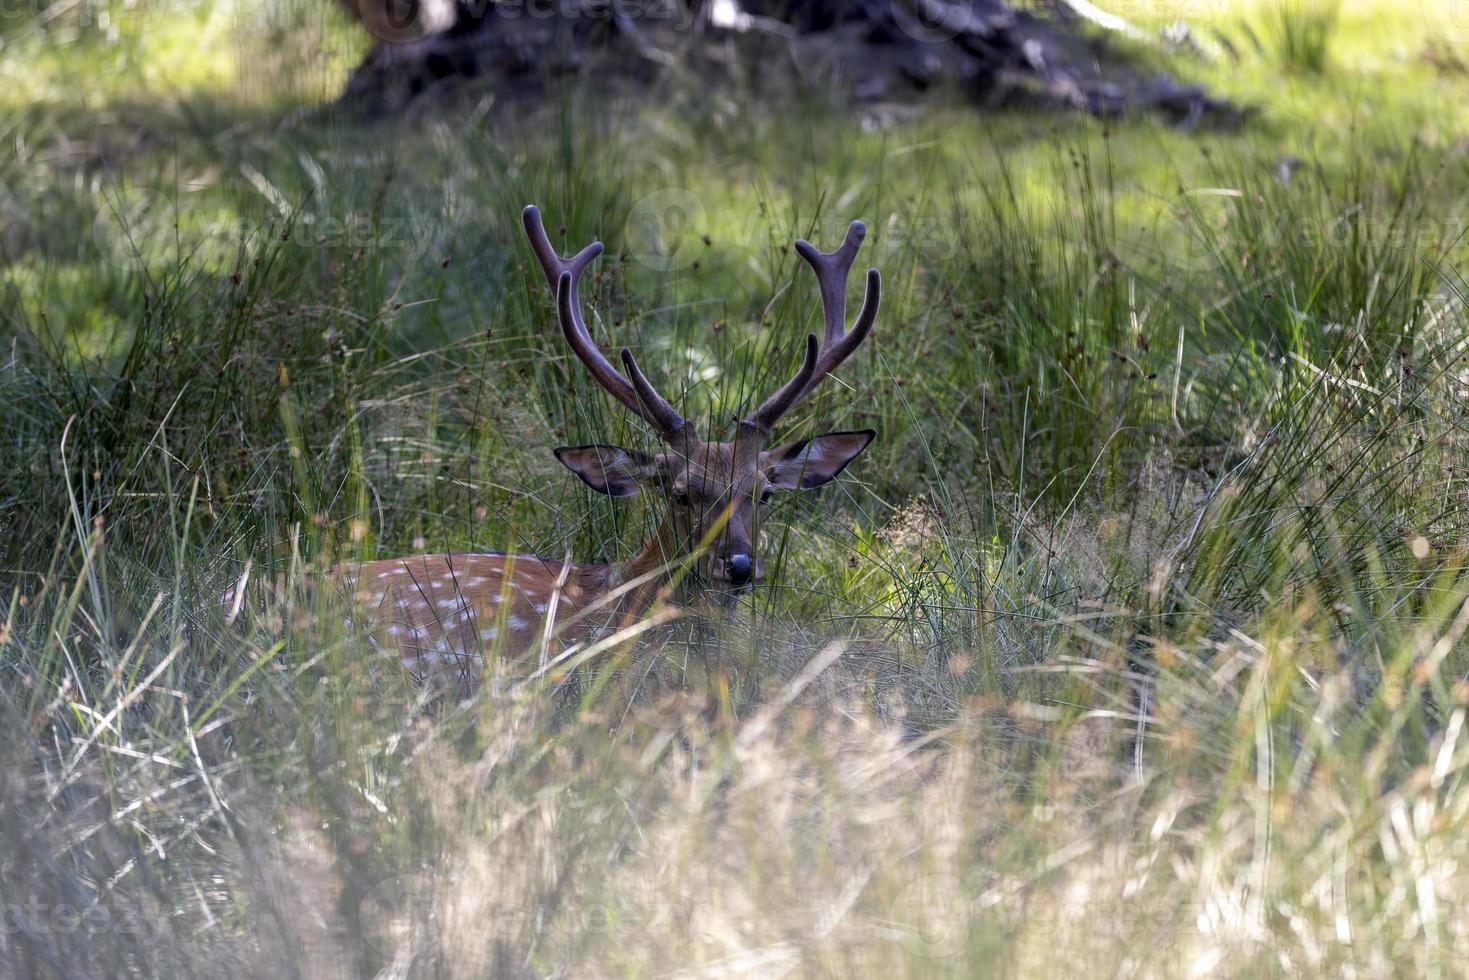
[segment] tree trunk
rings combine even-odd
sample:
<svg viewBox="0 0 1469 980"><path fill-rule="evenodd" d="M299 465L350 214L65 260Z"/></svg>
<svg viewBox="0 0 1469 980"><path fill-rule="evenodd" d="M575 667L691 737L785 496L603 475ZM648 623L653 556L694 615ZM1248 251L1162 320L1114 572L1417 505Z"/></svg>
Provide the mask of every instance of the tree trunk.
<svg viewBox="0 0 1469 980"><path fill-rule="evenodd" d="M397 112L431 94L447 93L474 79L488 79L497 92L535 95L546 76L576 72L593 63L600 78L640 84L680 64L695 69L701 81L729 74L728 53L732 47L762 65L762 85L836 83L859 103L904 99L938 86L957 87L985 105L1022 100L1106 115L1151 109L1190 129L1202 121L1235 122L1241 112L1196 86L1180 85L1164 74L1146 78L1112 53L1102 39L1088 36L1080 23L1015 10L1000 0L704 0L341 0L378 41L351 79L343 100L371 114Z"/></svg>

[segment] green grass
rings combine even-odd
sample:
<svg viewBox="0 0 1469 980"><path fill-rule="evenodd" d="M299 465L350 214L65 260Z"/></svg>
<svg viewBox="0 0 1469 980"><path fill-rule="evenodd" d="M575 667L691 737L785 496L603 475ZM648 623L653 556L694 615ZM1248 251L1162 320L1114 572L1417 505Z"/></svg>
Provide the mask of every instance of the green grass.
<svg viewBox="0 0 1469 980"><path fill-rule="evenodd" d="M1336 30L1341 6L1339 0L1285 0L1274 10L1271 25L1273 43L1281 64L1299 71L1319 73L1327 68L1332 38Z"/></svg>
<svg viewBox="0 0 1469 980"><path fill-rule="evenodd" d="M1177 134L1146 118L1103 124L933 105L915 118L871 124L818 98L777 109L743 92L704 95L675 78L634 106L568 84L534 109L505 109L473 93L444 115L362 125L318 107L362 48L333 9L183 4L188 16L122 20L117 35L65 19L4 25L0 76L15 81L0 174L0 773L0 965L15 975L657 975L674 971L825 974L1458 975L1469 953L1465 926L1466 497L1463 106L1433 39L1455 25L1347 1L1319 52L1271 46L1267 8L1187 10L1237 54L1170 64L1259 109L1242 131ZM700 606L568 674L532 679L511 663L476 693L419 691L348 629L314 575L342 557L510 547L589 561L628 557L650 530L658 505L593 497L550 456L558 443L652 441L567 358L517 219L535 201L568 249L597 237L609 245L584 293L603 344L628 344L688 415L716 427L786 377L818 312L792 239L834 243L851 217L870 223L866 259L884 271L884 314L869 345L788 422L791 436L872 425L881 437L836 486L777 507L769 586L730 610ZM216 597L247 572L259 588L237 623L226 623ZM677 205L689 222L664 225L655 253L644 221ZM1179 11L1130 10L1149 29Z"/></svg>

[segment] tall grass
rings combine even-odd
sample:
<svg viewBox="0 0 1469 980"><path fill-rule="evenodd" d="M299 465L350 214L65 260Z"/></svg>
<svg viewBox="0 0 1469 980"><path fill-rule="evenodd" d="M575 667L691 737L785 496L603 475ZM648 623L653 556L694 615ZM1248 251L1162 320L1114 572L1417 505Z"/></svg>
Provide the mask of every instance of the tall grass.
<svg viewBox="0 0 1469 980"><path fill-rule="evenodd" d="M1280 63L1289 69L1309 73L1323 73L1329 66L1331 49L1341 12L1341 0L1277 0L1266 9L1266 34Z"/></svg>
<svg viewBox="0 0 1469 980"><path fill-rule="evenodd" d="M1029 133L1033 146L937 120L870 130L827 114L719 100L720 126L658 116L629 138L612 111L573 88L526 120L423 121L359 130L330 121L190 140L76 174L35 152L0 162L11 198L0 308L0 963L10 975L551 975L850 973L1457 975L1465 962L1466 660L1464 313L1453 154L1427 146L1405 162L1316 160L1283 182L1248 139L1210 141L1207 161L1147 169L1167 140L1140 122L1104 134L1082 122ZM422 689L351 627L318 573L345 557L511 547L598 561L628 556L658 516L656 500L625 507L583 493L547 452L564 441L649 442L564 355L516 217L531 200L567 250L598 237L610 247L585 290L592 332L606 345L628 343L711 431L794 366L797 340L817 316L810 278L785 246L801 235L827 246L854 215L869 220L868 256L885 273L885 314L871 344L792 420L792 434L871 424L882 437L836 487L777 507L770 585L732 607L694 600L674 619L573 669L537 676L506 658L477 689ZM699 212L688 263L645 252L633 214L673 190ZM236 615L217 598L245 575L258 586Z"/></svg>

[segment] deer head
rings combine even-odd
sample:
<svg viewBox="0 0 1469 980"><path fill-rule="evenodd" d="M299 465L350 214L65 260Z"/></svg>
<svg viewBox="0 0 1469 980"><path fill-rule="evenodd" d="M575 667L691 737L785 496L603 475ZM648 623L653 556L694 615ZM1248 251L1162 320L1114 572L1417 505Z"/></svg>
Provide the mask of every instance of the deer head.
<svg viewBox="0 0 1469 980"><path fill-rule="evenodd" d="M668 448L657 454L603 444L556 448L555 456L595 491L614 496L630 496L646 490L665 497L671 518L669 547L681 542L707 542L696 557L695 571L710 583L741 590L764 576L757 548L763 509L775 491L812 489L832 481L877 435L872 429L834 432L769 447L775 423L861 345L875 324L880 301L880 275L870 268L863 303L852 329L846 330L845 295L846 280L866 232L863 223L853 221L840 248L825 254L806 241L796 242L797 251L816 273L825 315L825 342L808 334L803 362L794 376L736 425L732 441L707 443L651 384L626 346L619 351L625 375L611 364L592 339L583 320L577 290L581 275L602 250L601 243L592 243L567 260L559 256L548 239L538 210L530 205L522 217L532 249L556 298L560 327L571 349L606 391L649 424Z"/></svg>

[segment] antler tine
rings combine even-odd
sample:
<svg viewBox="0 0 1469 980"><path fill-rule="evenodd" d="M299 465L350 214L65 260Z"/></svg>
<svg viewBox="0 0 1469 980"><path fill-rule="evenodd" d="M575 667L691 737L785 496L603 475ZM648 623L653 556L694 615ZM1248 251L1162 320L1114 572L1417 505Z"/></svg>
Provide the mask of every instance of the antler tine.
<svg viewBox="0 0 1469 980"><path fill-rule="evenodd" d="M562 272L558 283L557 296L558 318L567 341L601 386L631 410L650 423L665 441L674 445L680 445L692 436L692 427L650 386L645 377L640 379L647 392L646 403L636 388L614 368L591 339L573 308L574 281L571 272Z"/></svg>
<svg viewBox="0 0 1469 980"><path fill-rule="evenodd" d="M529 204L523 211L522 218L527 238L556 301L559 316L561 312L560 292L562 279L569 279L567 313L560 317L563 330L573 350L586 365L596 379L609 393L635 411L641 412L635 393L626 380L621 377L591 341L581 314L578 288L580 279L585 270L603 251L602 243L594 241L568 259L562 259L549 240L538 207Z"/></svg>
<svg viewBox="0 0 1469 980"><path fill-rule="evenodd" d="M547 236L538 207L529 204L523 211L522 220L528 240L545 276L548 288L555 292L560 275L564 272L570 272L573 276L573 291L586 267L603 252L603 245L599 242L592 242L569 259L561 259ZM573 308L578 309L575 290L573 296Z"/></svg>
<svg viewBox="0 0 1469 980"><path fill-rule="evenodd" d="M652 416L649 420L659 431L666 441L673 443L680 440L686 440L693 434L691 424L681 416L665 398L658 393L641 370L629 348L623 347L619 353L637 394L647 410L645 417Z"/></svg>
<svg viewBox="0 0 1469 980"><path fill-rule="evenodd" d="M854 220L849 227L842 245L830 253L823 252L804 239L796 243L796 251L811 266L817 277L824 313L824 339L818 355L814 349L815 336L808 337L807 359L798 375L762 404L750 421L768 432L777 420L856 350L864 341L874 327L880 305L881 277L876 269L869 269L863 303L852 329L846 330L846 285L850 270L866 234L864 222Z"/></svg>
<svg viewBox="0 0 1469 980"><path fill-rule="evenodd" d="M841 246L829 253L822 252L811 243L803 239L795 243L796 252L813 268L818 280L825 317L824 345L829 346L842 337L845 330L845 318L846 306L845 291L850 270L866 234L865 224L859 220L851 223Z"/></svg>
<svg viewBox="0 0 1469 980"><path fill-rule="evenodd" d="M778 419L787 412L812 382L818 363L818 342L814 333L808 333L803 363L797 374L765 401L748 420L765 433L769 433Z"/></svg>
<svg viewBox="0 0 1469 980"><path fill-rule="evenodd" d="M819 364L807 386L801 393L801 398L818 384L822 379L847 359L865 340L875 325L881 301L881 277L878 269L870 268L867 274L863 302L853 326L850 331L838 334L823 345Z"/></svg>
<svg viewBox="0 0 1469 980"><path fill-rule="evenodd" d="M560 258L547 236L539 210L532 204L523 210L523 224L531 247L556 298L559 323L569 345L597 381L608 393L651 424L663 439L671 443L686 440L692 435L692 427L643 379L650 397L640 397L639 391L616 370L593 341L581 316L578 289L580 277L593 260L603 252L601 242L593 242L568 259Z"/></svg>

